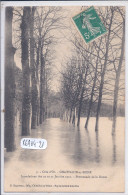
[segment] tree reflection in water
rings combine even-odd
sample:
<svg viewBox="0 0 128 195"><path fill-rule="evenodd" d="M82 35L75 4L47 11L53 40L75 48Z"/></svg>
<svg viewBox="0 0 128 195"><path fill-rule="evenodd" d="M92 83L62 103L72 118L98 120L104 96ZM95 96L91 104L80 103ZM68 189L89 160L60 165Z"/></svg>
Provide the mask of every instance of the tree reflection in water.
<svg viewBox="0 0 128 195"><path fill-rule="evenodd" d="M117 159L116 155L117 157L116 152L116 135L113 135L112 137L112 141L113 151L112 160L112 164L115 164L117 160Z"/></svg>
<svg viewBox="0 0 128 195"><path fill-rule="evenodd" d="M56 159L55 156L61 160L59 161L70 166L72 165L77 166L92 166L90 167L96 166L107 165L106 162L110 166L111 164L115 165L116 163L120 163L124 162L123 149L123 145L118 144L123 141L122 137L116 136L111 136L109 130L103 128L96 132L94 130L92 125L89 129L82 128L81 126L78 128L73 125L63 121L59 119L48 119L36 130L31 130L32 137L39 138L43 138L47 140L48 146L45 150L29 150L23 149L19 146L16 151L11 153L12 156L6 155L5 162L8 158L14 161L27 162L33 162L38 163L43 165L50 163L50 159L56 163ZM20 144L20 136L18 142ZM119 145L117 149L117 144ZM118 156L118 161L116 160Z"/></svg>

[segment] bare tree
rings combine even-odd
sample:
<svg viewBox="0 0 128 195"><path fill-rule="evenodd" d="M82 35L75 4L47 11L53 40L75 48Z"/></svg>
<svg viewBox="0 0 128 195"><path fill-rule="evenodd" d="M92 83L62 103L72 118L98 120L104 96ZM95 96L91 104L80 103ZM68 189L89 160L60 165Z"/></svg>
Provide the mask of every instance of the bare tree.
<svg viewBox="0 0 128 195"><path fill-rule="evenodd" d="M79 101L78 106L78 117L77 126L81 125L80 124L80 119L82 106L84 97L84 93L86 92L87 93L86 89L87 91L87 81L89 73L89 63L84 60L82 56L82 66L83 66L81 74L83 85L82 83L82 88L81 89ZM86 56L87 58L90 56Z"/></svg>
<svg viewBox="0 0 128 195"><path fill-rule="evenodd" d="M71 122L73 113L75 111L75 107L76 107L78 103L78 99L80 94L82 82L82 78L79 71L78 65L80 62L74 55L67 63L67 65L65 69L61 74L62 76L61 85L62 97L64 104L65 108L69 114L69 122Z"/></svg>
<svg viewBox="0 0 128 195"><path fill-rule="evenodd" d="M12 26L13 12L13 8L11 7L7 7L6 10L6 18L5 35L6 39L5 46L5 148L7 148L7 151L13 151L15 148L15 131L14 127L15 119L15 80L14 63L14 59L15 49L12 44Z"/></svg>
<svg viewBox="0 0 128 195"><path fill-rule="evenodd" d="M45 117L45 102L44 102L46 98L45 94L46 80L46 64L47 66L46 60L47 58L45 57L49 55L45 55L48 53L49 49L47 50L47 47L54 49L51 46L55 44L56 40L53 32L57 30L58 29L63 28L64 24L63 26L62 20L63 18L61 15L61 7L43 7L39 8L39 6L36 10L35 19L35 39L37 42L39 55L38 53L39 60L38 61L39 65L37 65L39 70L39 93L39 99L40 109L38 109L38 115L40 115L40 123L41 125Z"/></svg>
<svg viewBox="0 0 128 195"><path fill-rule="evenodd" d="M72 32L73 37L71 41L75 49L82 55L85 60L86 64L88 63L90 67L89 74L92 80L88 85L85 81L85 86L89 89L84 91L88 92L89 93L85 95L82 89L81 98L78 100L89 100L89 103L87 117L86 121L85 128L87 128L93 103L98 101L97 105L96 118L96 124L95 128L96 132L98 130L98 126L102 101L110 100L112 101L114 96L114 102L116 102L117 97L118 93L116 93L115 97L114 94L114 78L111 78L113 73L113 77L115 72L118 73L118 69L117 67L116 67L120 57L115 53L119 53L120 47L121 49L123 45L119 41L123 38L119 35L121 35L120 30L122 27L121 21L115 22L115 18L119 16L119 10L116 10L119 8L110 7L106 7L106 9L98 8L97 11L99 15L103 21L108 31L107 34L92 43L93 52L86 47L83 43L77 36L77 34L78 33ZM121 9L120 13L123 18L122 8L119 9ZM117 85L119 84L116 78L115 84ZM78 116L78 125L80 118L80 113ZM79 101L79 105L81 105L81 101ZM88 53L89 54L91 55L87 57ZM119 71L121 75L121 71L119 70ZM114 14L117 12L118 14ZM122 57L122 61L123 63L123 59ZM113 113L115 112L113 109ZM119 73L118 75L120 78ZM117 41L117 43L114 42ZM124 52L123 50L122 53Z"/></svg>
<svg viewBox="0 0 128 195"><path fill-rule="evenodd" d="M35 55L34 48L35 42L34 37L33 33L34 35L34 17L35 9L37 8L33 7L32 7L30 11L30 60L31 76L31 81L32 85L31 92L32 97L31 98L32 109L32 113L31 128L34 129L36 128L37 124L37 114L38 98L38 94L37 83L36 72L36 68Z"/></svg>
<svg viewBox="0 0 128 195"><path fill-rule="evenodd" d="M108 33L106 38L105 49L105 57L103 65L103 69L102 71L100 84L99 91L99 96L97 108L96 119L95 131L98 131L99 119L101 106L102 98L102 94L104 83L104 81L106 70L108 57L109 49L110 38L112 25L114 14L114 8L112 7L111 6L109 11L108 9L108 18L109 22Z"/></svg>
<svg viewBox="0 0 128 195"><path fill-rule="evenodd" d="M79 95L78 102L79 102L77 108L78 106L78 112L77 110L78 116L77 126L79 126L80 122L81 111L82 107L83 101L86 102L89 100L90 92L91 94L92 83L94 75L94 71L97 72L96 69L97 67L94 66L96 54L94 45L93 43L91 47L89 46L85 46L85 44L75 36L75 33L72 40L70 40L73 45L75 50L76 50L79 55L80 60L82 64L81 68L80 66L81 73L80 73L82 81L82 83L81 90ZM94 94L94 88L93 90L93 96ZM96 75L95 77L97 78ZM98 62L97 63L98 65Z"/></svg>
<svg viewBox="0 0 128 195"><path fill-rule="evenodd" d="M123 62L124 53L125 47L125 17L123 12L119 7L118 9L118 14L119 12L122 18L123 23L122 26L123 26L122 29L123 33L122 31L122 38L121 49L120 56L117 69L115 67L116 76L115 83L114 92L113 107L113 120L112 129L112 133L114 136L116 127L117 111L118 96L119 90L119 86L120 78L121 70Z"/></svg>
<svg viewBox="0 0 128 195"><path fill-rule="evenodd" d="M96 60L95 73L94 74L92 87L91 94L89 102L88 112L86 121L85 126L86 129L88 126L88 124L90 116L92 106L94 94L95 90L94 92L96 86L96 82L98 74L98 70L99 60L99 55L100 51L98 48ZM100 47L102 41L102 37L101 36L98 47Z"/></svg>
<svg viewBox="0 0 128 195"><path fill-rule="evenodd" d="M29 26L30 22L30 7L24 7L23 9L23 13L21 27L21 41L22 57L21 55L22 64L23 82L23 93L22 110L22 135L29 135L30 133L30 122L31 104L31 97L30 80L30 73L29 56L29 44L30 30Z"/></svg>

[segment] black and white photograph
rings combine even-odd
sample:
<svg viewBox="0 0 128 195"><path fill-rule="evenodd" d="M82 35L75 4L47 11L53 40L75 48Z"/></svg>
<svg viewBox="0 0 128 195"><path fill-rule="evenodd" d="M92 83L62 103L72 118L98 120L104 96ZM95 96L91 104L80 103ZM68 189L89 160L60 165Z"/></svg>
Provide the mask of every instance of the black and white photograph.
<svg viewBox="0 0 128 195"><path fill-rule="evenodd" d="M54 5L31 6L5 6L4 49L5 54L4 61L4 107L3 111L4 117L4 144L3 148L4 156L4 192L30 192L34 193L39 192L125 192L125 46L126 6L102 6L92 5L100 20L100 25L104 26L105 33L101 34L100 28L96 26L96 18L91 14L80 16L83 30L87 30L94 39L88 43L84 40L79 31L72 18L85 11L90 9L91 5L80 6L60 6ZM89 34L85 33L88 40Z"/></svg>

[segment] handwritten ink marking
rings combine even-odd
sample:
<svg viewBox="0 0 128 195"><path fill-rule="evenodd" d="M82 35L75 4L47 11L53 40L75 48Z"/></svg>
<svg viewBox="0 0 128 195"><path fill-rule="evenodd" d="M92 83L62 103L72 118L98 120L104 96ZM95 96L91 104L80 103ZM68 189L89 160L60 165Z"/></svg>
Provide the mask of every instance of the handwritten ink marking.
<svg viewBox="0 0 128 195"><path fill-rule="evenodd" d="M22 138L21 141L21 147L25 149L46 149L47 147L47 141L44 139L29 138Z"/></svg>

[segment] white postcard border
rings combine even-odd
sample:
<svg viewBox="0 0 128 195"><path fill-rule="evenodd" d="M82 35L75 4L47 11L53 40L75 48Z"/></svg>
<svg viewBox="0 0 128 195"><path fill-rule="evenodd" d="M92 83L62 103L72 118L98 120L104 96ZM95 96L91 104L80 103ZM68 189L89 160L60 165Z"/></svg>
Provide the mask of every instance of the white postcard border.
<svg viewBox="0 0 128 195"><path fill-rule="evenodd" d="M125 193L118 193L118 195L122 195L124 194L128 195L128 54L127 56L128 50L128 2L124 1L26 1L8 1L6 2L2 1L1 4L1 178L4 178L4 168L3 170L4 164L4 111L3 113L4 107L4 39L5 19L4 17L5 13L5 7L8 6L58 6L92 6L90 5L97 6L125 6L126 8L126 28L125 53ZM8 195L6 194L12 195L16 195L27 194L32 195L36 193L5 193L3 188L4 184L3 179L1 179L1 194L4 195ZM85 193L61 193L63 195L70 195L74 194L78 195L82 195ZM102 195L112 195L116 193L114 193L102 193ZM99 194L101 195L101 193L87 193L85 194L94 195ZM58 195L59 193L52 193L50 194ZM39 192L35 194L42 194L41 192ZM45 195L50 193L42 193Z"/></svg>

